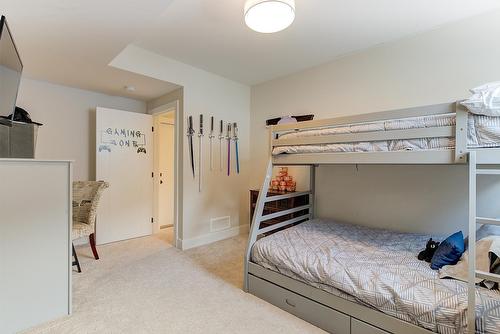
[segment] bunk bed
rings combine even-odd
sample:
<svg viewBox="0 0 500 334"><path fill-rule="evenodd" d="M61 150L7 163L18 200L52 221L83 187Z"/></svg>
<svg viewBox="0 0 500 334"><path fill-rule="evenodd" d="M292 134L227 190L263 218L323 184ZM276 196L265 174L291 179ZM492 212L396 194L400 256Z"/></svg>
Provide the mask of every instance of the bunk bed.
<svg viewBox="0 0 500 334"><path fill-rule="evenodd" d="M476 277L500 283L500 275L476 270L476 224L500 225L500 219L476 216L476 181L480 175L500 175L500 129L500 118L472 115L457 102L438 105L274 126L270 128L270 158L254 214L245 257L244 280L245 290L329 332L342 334L423 333L500 333L500 292L475 286ZM450 279L440 279L427 263L417 260L416 255L429 236L366 228L314 218L315 167L327 164L399 164L403 165L428 164L462 164L468 166L468 177L469 211L468 283ZM272 175L273 166L310 165L310 190L267 197L267 192ZM309 204L263 216L264 205L268 202L304 195L309 195ZM261 227L262 222L306 210L306 214L269 226Z"/></svg>

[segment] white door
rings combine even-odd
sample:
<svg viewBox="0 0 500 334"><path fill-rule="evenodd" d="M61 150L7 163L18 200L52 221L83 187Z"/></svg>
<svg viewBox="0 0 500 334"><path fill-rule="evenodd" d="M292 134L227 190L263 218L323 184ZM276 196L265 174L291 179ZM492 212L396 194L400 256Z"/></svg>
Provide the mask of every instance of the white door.
<svg viewBox="0 0 500 334"><path fill-rule="evenodd" d="M143 236L152 234L153 200L153 136L152 131L153 119L151 115L123 111L104 108L97 108L96 113L96 179L110 182L110 187L104 191L97 219L96 232L97 243L101 244Z"/></svg>
<svg viewBox="0 0 500 334"><path fill-rule="evenodd" d="M160 227L167 225L170 226L174 224L174 143L174 124L160 120L159 125L159 134L158 138L159 154L159 175L158 198L158 218Z"/></svg>

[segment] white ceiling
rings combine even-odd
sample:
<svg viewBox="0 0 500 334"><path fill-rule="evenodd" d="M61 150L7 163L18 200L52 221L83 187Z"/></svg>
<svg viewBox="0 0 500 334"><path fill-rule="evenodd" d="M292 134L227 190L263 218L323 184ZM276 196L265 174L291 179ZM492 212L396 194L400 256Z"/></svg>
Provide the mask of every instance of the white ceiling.
<svg viewBox="0 0 500 334"><path fill-rule="evenodd" d="M24 64L24 74L30 77L79 88L101 92L106 94L133 98L147 101L179 88L176 85L124 71L108 66L109 62L129 44L136 39L141 30L154 18L158 17L167 7L171 0L147 0L139 1L103 0L0 0L0 13L6 16ZM125 84L136 87L136 92L127 92L124 88Z"/></svg>
<svg viewBox="0 0 500 334"><path fill-rule="evenodd" d="M296 0L296 19L290 28L275 34L260 34L252 31L245 26L243 15L244 0L175 0L169 7L161 19L156 21L150 28L146 36L142 36L135 44L169 57L247 84L255 84L330 61L335 58L355 51L431 29L443 24L500 7L500 0Z"/></svg>
<svg viewBox="0 0 500 334"><path fill-rule="evenodd" d="M296 20L288 30L269 35L253 32L244 25L243 14L244 0L143 0L139 1L105 0L0 0L0 14L6 14L25 65L25 72L28 76L66 85L117 95L149 100L177 88L176 85L122 71L108 66L109 62L129 44L134 44L171 58L247 84L255 84L323 63L352 52L435 28L446 23L500 8L500 0L296 0ZM124 91L125 84L137 87L136 93Z"/></svg>

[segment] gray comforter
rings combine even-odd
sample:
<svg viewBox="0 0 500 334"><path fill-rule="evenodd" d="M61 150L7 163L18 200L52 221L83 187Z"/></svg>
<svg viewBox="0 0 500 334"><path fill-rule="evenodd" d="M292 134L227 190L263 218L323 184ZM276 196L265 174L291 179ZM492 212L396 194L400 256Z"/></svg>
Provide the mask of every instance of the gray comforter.
<svg viewBox="0 0 500 334"><path fill-rule="evenodd" d="M464 333L466 328L467 292L466 283L452 279L438 279L438 272L431 269L428 263L419 260L415 257L427 242L429 235L411 234L344 224L340 224L325 220L313 220L276 233L257 241L252 250L252 261L264 267L319 288L346 299L358 302L405 321L439 333ZM500 293L496 290L477 288L476 326L478 333L500 333Z"/></svg>

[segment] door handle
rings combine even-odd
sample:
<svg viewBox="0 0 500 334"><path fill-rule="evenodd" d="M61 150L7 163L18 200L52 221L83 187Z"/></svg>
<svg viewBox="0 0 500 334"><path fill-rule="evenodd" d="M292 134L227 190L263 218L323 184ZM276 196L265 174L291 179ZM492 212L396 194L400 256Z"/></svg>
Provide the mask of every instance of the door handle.
<svg viewBox="0 0 500 334"><path fill-rule="evenodd" d="M292 307L296 307L295 303L292 302L287 299L285 299L286 304Z"/></svg>
<svg viewBox="0 0 500 334"><path fill-rule="evenodd" d="M164 181L160 180L160 184L163 184L163 182Z"/></svg>

